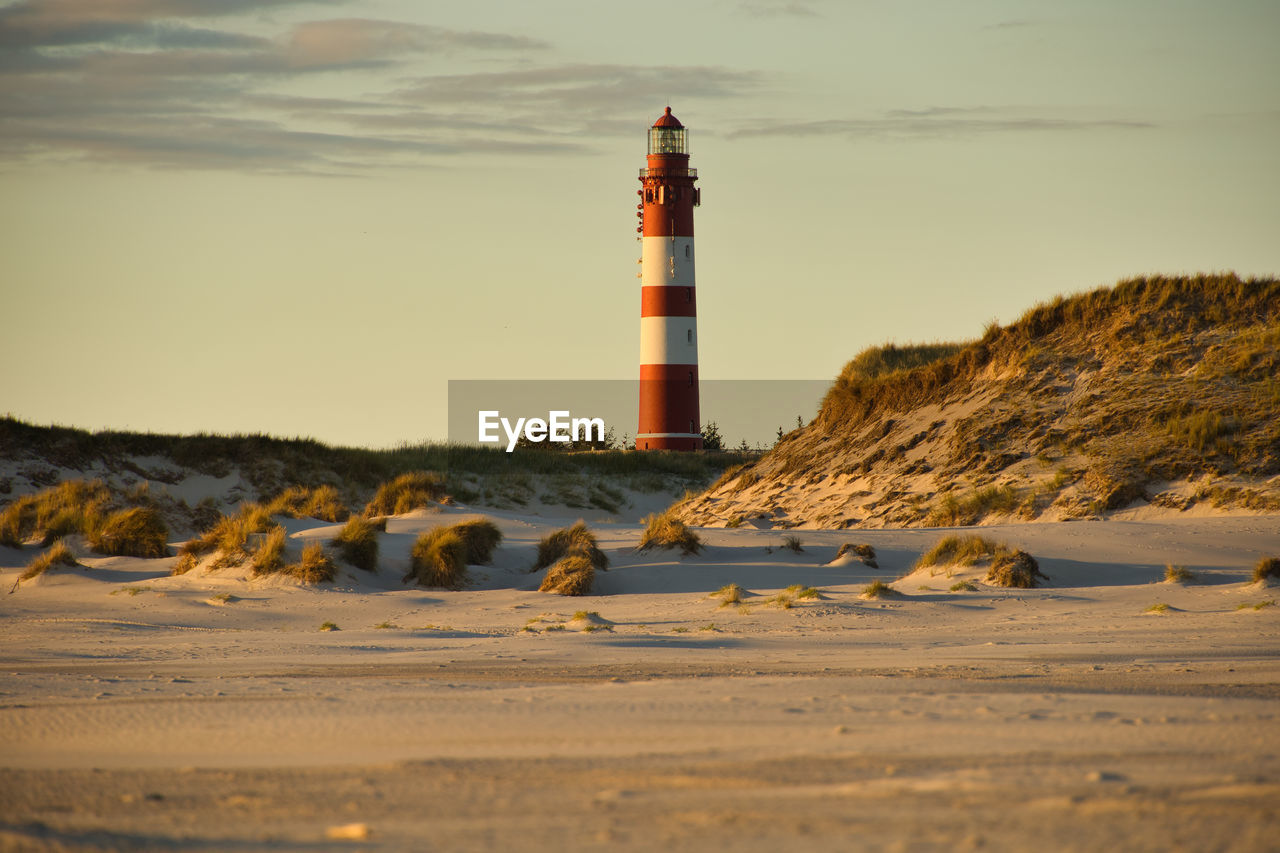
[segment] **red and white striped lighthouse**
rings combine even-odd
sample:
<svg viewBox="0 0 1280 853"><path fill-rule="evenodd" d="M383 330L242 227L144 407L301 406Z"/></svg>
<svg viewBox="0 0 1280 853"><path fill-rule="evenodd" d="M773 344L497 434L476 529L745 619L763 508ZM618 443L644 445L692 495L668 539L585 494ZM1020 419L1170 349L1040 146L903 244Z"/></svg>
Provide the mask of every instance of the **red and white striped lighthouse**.
<svg viewBox="0 0 1280 853"><path fill-rule="evenodd" d="M689 167L687 132L668 107L649 130L646 168L640 170L641 200L637 211L641 221L641 336L638 449L698 450L702 447L699 408L693 208L700 204L700 190L694 187L697 171Z"/></svg>

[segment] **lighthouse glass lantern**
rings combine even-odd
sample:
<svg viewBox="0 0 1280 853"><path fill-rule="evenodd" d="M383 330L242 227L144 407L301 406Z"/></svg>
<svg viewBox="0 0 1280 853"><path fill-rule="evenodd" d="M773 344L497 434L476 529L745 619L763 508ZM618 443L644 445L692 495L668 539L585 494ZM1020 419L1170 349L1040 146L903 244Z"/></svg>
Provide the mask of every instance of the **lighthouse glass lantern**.
<svg viewBox="0 0 1280 853"><path fill-rule="evenodd" d="M641 324L639 418L636 446L639 450L697 450L702 448L699 397L693 209L700 204L700 190L694 186L698 173L688 165L687 131L668 107L649 130L646 167L640 170L639 210L641 242Z"/></svg>

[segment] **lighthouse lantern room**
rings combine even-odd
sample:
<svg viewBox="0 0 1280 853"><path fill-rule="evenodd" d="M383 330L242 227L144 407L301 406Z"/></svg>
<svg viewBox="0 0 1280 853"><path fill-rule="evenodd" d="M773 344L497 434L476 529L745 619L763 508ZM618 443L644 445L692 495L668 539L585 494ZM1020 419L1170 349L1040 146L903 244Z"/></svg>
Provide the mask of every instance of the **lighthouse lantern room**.
<svg viewBox="0 0 1280 853"><path fill-rule="evenodd" d="M689 167L687 131L668 107L649 130L646 167L640 170L639 232L641 236L641 337L639 417L636 449L698 450L702 447L699 397L693 209L700 204L700 190L694 186L697 171Z"/></svg>

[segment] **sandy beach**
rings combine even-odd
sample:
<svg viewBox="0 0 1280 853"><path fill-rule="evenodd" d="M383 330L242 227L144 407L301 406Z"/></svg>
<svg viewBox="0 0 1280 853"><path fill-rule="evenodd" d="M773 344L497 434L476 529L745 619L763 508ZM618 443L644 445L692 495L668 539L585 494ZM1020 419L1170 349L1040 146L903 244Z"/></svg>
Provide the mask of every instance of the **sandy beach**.
<svg viewBox="0 0 1280 853"><path fill-rule="evenodd" d="M474 566L464 591L407 587L400 581L412 542L423 529L475 515L457 507L393 517L381 538L382 567L376 576L347 568L335 584L310 588L225 570L168 576L173 560L81 556L87 568L59 569L22 584L0 604L0 850L252 849L331 850L855 849L1266 850L1277 830L1280 615L1276 589L1249 581L1252 565L1280 542L1280 518L1262 515L987 526L978 532L1034 554L1050 580L1042 588L951 590L955 573L910 568L948 530L794 531L803 551L784 549L781 531L704 529L702 554L635 550L641 527L630 522L592 524L612 564L589 597L541 594L531 567L538 538L570 520L490 512L506 537L489 566ZM291 540L328 539L339 526L288 519ZM880 568L834 555L849 540L873 545ZM6 548L0 582L11 588L28 555ZM865 599L862 590L876 578L893 585L896 598ZM723 607L715 592L731 582L745 589L740 604ZM1169 563L1192 570L1195 584L1163 582ZM796 598L786 588L815 588L820 597Z"/></svg>

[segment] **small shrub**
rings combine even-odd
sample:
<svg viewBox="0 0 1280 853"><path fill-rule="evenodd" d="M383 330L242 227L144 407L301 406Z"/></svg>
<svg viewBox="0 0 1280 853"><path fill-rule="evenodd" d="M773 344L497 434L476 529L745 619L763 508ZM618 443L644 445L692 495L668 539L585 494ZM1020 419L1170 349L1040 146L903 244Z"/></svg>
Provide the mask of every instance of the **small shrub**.
<svg viewBox="0 0 1280 853"><path fill-rule="evenodd" d="M859 557L864 564L872 568L878 568L878 565L874 549L871 545L863 543L843 543L837 554L837 558L843 556L847 553L852 553Z"/></svg>
<svg viewBox="0 0 1280 853"><path fill-rule="evenodd" d="M88 544L95 551L108 555L154 558L169 556L167 544L168 529L158 512L148 508L132 508L111 513L88 533Z"/></svg>
<svg viewBox="0 0 1280 853"><path fill-rule="evenodd" d="M1166 582L1182 584L1195 582L1196 578L1195 574L1186 568L1170 564L1166 566L1165 577Z"/></svg>
<svg viewBox="0 0 1280 853"><path fill-rule="evenodd" d="M795 553L802 553L803 551L802 543L798 537L793 535L789 535L784 538L783 547L788 549Z"/></svg>
<svg viewBox="0 0 1280 853"><path fill-rule="evenodd" d="M1256 565L1253 572L1252 579L1255 582L1262 582L1273 578L1280 579L1280 558L1274 557L1263 557Z"/></svg>
<svg viewBox="0 0 1280 853"><path fill-rule="evenodd" d="M595 535L590 532L583 521L580 520L570 527L556 530L539 541L537 548L537 558L532 571L537 571L552 565L569 553L577 551L586 555L596 569L606 570L608 566L608 558L598 547Z"/></svg>
<svg viewBox="0 0 1280 853"><path fill-rule="evenodd" d="M872 599L897 597L901 594L888 585L877 579L863 589L861 594L863 598Z"/></svg>
<svg viewBox="0 0 1280 853"><path fill-rule="evenodd" d="M494 550L504 537L493 522L487 519L476 519L455 524L451 528L462 537L466 550L465 560L468 565L478 565L490 563Z"/></svg>
<svg viewBox="0 0 1280 853"><path fill-rule="evenodd" d="M437 472L417 471L403 474L379 487L373 499L366 505L364 512L365 517L403 514L418 508L427 507L445 497L445 481Z"/></svg>
<svg viewBox="0 0 1280 853"><path fill-rule="evenodd" d="M1010 552L1000 553L994 558L986 576L986 581L1002 587L1017 588L1032 588L1038 585L1039 580L1046 577L1039 571L1038 562L1030 555L1021 549Z"/></svg>
<svg viewBox="0 0 1280 853"><path fill-rule="evenodd" d="M663 513L650 515L645 518L646 527L637 550L645 551L655 547L666 549L679 548L684 555L699 553L702 547L700 538L669 510Z"/></svg>
<svg viewBox="0 0 1280 853"><path fill-rule="evenodd" d="M326 621L320 626L319 630L323 632L331 632L340 630L338 626L332 621Z"/></svg>
<svg viewBox="0 0 1280 853"><path fill-rule="evenodd" d="M455 530L449 527L437 527L422 534L415 543L411 551L410 570L405 581L413 580L421 586L455 588L462 586L466 577L466 544L462 536Z"/></svg>
<svg viewBox="0 0 1280 853"><path fill-rule="evenodd" d="M954 592L965 591L972 592L977 591L977 587L972 582L965 580L961 580L951 586L950 591Z"/></svg>
<svg viewBox="0 0 1280 853"><path fill-rule="evenodd" d="M56 565L71 567L80 565L64 541L59 540L47 551L33 559L19 578L19 581L25 581L41 575L46 571Z"/></svg>
<svg viewBox="0 0 1280 853"><path fill-rule="evenodd" d="M595 567L589 556L582 551L576 550L567 554L551 566L539 587L539 591L569 596L580 596L589 594L594 581Z"/></svg>
<svg viewBox="0 0 1280 853"><path fill-rule="evenodd" d="M354 566L366 571L373 572L377 571L378 549L377 526L373 522L358 516L352 516L331 543L337 548L342 559Z"/></svg>
<svg viewBox="0 0 1280 853"><path fill-rule="evenodd" d="M290 487L267 504L267 512L272 515L281 515L293 518L312 518L332 522L344 521L351 515L342 501L336 488L330 485L323 485L314 489L298 486Z"/></svg>
<svg viewBox="0 0 1280 853"><path fill-rule="evenodd" d="M313 542L306 545L303 549L300 562L287 565L282 569L283 573L293 577L306 584L314 584L331 581L336 577L337 568L320 543Z"/></svg>
<svg viewBox="0 0 1280 853"><path fill-rule="evenodd" d="M1165 603L1157 603L1146 608L1144 612L1162 614L1167 612L1170 610L1170 606Z"/></svg>
<svg viewBox="0 0 1280 853"><path fill-rule="evenodd" d="M286 568L285 558L286 538L286 532L283 527L277 525L268 533L255 550L252 557L252 575L257 576L279 572Z"/></svg>

